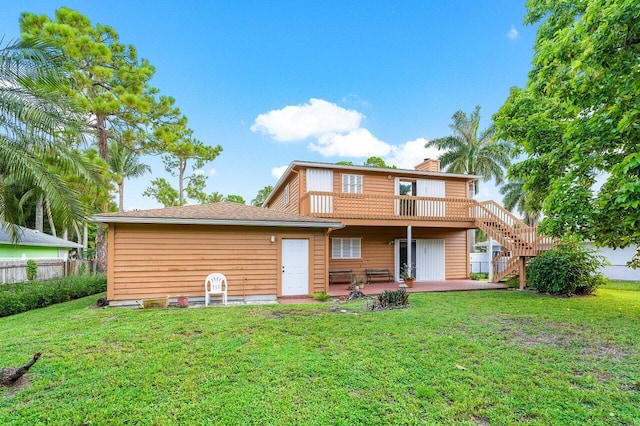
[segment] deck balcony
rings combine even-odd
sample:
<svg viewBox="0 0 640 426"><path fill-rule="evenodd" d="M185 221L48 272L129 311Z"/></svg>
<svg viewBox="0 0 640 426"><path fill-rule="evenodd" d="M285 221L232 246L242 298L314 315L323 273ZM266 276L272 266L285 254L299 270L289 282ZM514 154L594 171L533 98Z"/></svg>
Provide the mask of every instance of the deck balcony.
<svg viewBox="0 0 640 426"><path fill-rule="evenodd" d="M474 228L473 206L477 204L475 200L464 198L449 198L369 194L338 193L311 191L302 196L300 202L300 213L304 215L341 220L347 224L364 221L372 225L396 225L401 226L409 222L415 225L429 226L428 222L433 222L435 226L443 226L465 228Z"/></svg>
<svg viewBox="0 0 640 426"><path fill-rule="evenodd" d="M529 226L494 201L478 201L466 198L433 197L342 193L311 191L302 196L300 202L300 213L304 215L338 220L348 225L383 226L401 226L440 227L466 229L479 228L508 248L511 256L534 256L553 246L553 239L537 235L537 229Z"/></svg>

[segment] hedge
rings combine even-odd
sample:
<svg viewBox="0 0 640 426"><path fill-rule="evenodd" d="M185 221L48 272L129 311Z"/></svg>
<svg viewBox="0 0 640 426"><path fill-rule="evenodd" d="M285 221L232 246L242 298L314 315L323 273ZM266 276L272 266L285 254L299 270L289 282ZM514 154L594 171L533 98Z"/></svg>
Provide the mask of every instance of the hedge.
<svg viewBox="0 0 640 426"><path fill-rule="evenodd" d="M99 293L106 291L107 279L105 274L93 274L95 275L72 276L56 280L46 281L36 281L8 284L0 284L0 317L7 316L79 298Z"/></svg>

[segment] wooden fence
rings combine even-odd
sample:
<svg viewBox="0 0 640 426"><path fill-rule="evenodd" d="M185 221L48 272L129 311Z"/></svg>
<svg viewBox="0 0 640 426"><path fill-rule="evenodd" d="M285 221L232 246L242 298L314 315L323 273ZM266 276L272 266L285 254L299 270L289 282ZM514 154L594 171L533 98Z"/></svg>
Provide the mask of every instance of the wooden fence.
<svg viewBox="0 0 640 426"><path fill-rule="evenodd" d="M37 279L43 281L55 279L77 274L81 264L86 263L86 269L89 270L90 266L87 261L77 260L72 260L66 261L63 259L34 259L38 266ZM27 281L26 266L27 260L0 260L0 284L20 282Z"/></svg>

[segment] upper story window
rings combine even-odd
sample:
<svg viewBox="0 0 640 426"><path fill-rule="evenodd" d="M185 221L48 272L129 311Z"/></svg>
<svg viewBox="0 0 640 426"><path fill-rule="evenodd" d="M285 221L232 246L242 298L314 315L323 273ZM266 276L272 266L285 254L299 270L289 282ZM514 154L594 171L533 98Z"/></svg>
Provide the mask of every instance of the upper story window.
<svg viewBox="0 0 640 426"><path fill-rule="evenodd" d="M283 194L283 201L284 205L288 205L289 203L289 184L287 184L284 189Z"/></svg>
<svg viewBox="0 0 640 426"><path fill-rule="evenodd" d="M361 258L361 238L332 238L332 259L357 259Z"/></svg>
<svg viewBox="0 0 640 426"><path fill-rule="evenodd" d="M363 191L362 181L363 175L343 174L342 177L342 193L362 193Z"/></svg>

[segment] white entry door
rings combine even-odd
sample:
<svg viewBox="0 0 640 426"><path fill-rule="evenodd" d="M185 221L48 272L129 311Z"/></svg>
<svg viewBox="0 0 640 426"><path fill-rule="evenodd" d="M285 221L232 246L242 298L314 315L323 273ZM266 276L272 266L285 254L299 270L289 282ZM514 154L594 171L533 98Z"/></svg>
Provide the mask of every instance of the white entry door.
<svg viewBox="0 0 640 426"><path fill-rule="evenodd" d="M445 279L445 248L443 239L416 239L416 257L415 261L416 267L416 281L437 281Z"/></svg>
<svg viewBox="0 0 640 426"><path fill-rule="evenodd" d="M282 239L282 296L309 295L309 241L306 239Z"/></svg>

